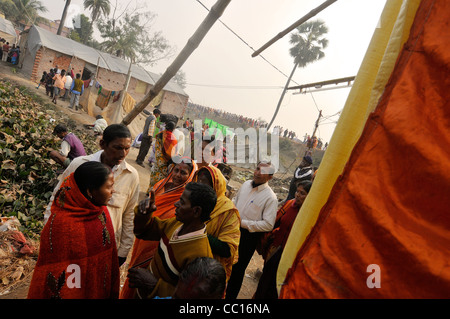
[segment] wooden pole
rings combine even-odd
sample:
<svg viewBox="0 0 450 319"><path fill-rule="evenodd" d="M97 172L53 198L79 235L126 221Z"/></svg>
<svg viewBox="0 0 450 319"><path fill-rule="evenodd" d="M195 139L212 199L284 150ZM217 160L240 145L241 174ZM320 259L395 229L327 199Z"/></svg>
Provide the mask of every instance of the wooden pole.
<svg viewBox="0 0 450 319"><path fill-rule="evenodd" d="M71 0L66 0L66 2L62 15L60 23L57 31L57 35L61 35L65 22L67 14L68 9L70 6Z"/></svg>
<svg viewBox="0 0 450 319"><path fill-rule="evenodd" d="M330 85L335 84L335 85L346 82L350 82L354 81L356 77L354 76L350 76L352 77L348 77L331 80L324 81L311 83L306 84L287 88L287 90L295 90L299 89L301 91L300 92L304 89L319 86L321 87L325 85Z"/></svg>
<svg viewBox="0 0 450 319"><path fill-rule="evenodd" d="M98 57L98 59L96 69L95 79L98 80L99 66L100 61L100 57Z"/></svg>
<svg viewBox="0 0 450 319"><path fill-rule="evenodd" d="M305 152L305 156L309 153L311 153L312 145L312 139L315 135L316 132L319 125L319 121L322 116L322 110L320 110L318 118L317 118L313 132L313 134L311 136L311 143L309 147L307 147L307 150Z"/></svg>
<svg viewBox="0 0 450 319"><path fill-rule="evenodd" d="M316 15L332 4L338 0L328 0L318 7L314 9L297 21L292 25L283 31L273 38L259 49L254 52L254 53L250 56L255 57L275 42L283 37L297 27Z"/></svg>
<svg viewBox="0 0 450 319"><path fill-rule="evenodd" d="M125 82L123 90L121 94L119 102L119 106L121 107L126 93L127 92L131 77L131 74L132 62L130 62L129 69L128 69L126 82Z"/></svg>
<svg viewBox="0 0 450 319"><path fill-rule="evenodd" d="M129 125L138 114L154 99L170 80L175 75L192 53L199 45L205 36L214 24L220 17L231 0L218 0L214 5L204 20L187 43L183 49L161 77L142 100L138 102L132 111L126 115L122 122L125 125Z"/></svg>
<svg viewBox="0 0 450 319"><path fill-rule="evenodd" d="M268 126L267 125L267 130L269 130L275 119L279 110L285 94L295 71L298 66L298 63L295 63L294 67L288 79L281 95L277 105L276 110Z"/></svg>

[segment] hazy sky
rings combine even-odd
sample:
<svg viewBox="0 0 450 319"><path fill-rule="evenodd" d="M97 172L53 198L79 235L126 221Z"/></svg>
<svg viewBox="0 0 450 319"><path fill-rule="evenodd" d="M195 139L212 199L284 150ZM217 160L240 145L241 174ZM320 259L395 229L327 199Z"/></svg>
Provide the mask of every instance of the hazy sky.
<svg viewBox="0 0 450 319"><path fill-rule="evenodd" d="M218 20L181 69L186 73L187 86L185 91L189 96L191 102L270 122L284 86L293 67L293 59L289 54L290 42L290 33L261 53L262 57L251 58L252 53L303 16L326 0L232 0L220 19L225 24L238 35L233 34ZM339 0L313 18L324 20L329 30L327 37L329 41L324 58L302 69L297 69L289 86L294 86L356 75L378 22L386 0ZM208 13L201 3L210 8L215 4L216 0L131 0L131 8L136 4L156 14L151 28L155 31L161 31L163 36L177 49L174 57L148 69L156 73L163 73L196 30ZM296 95L291 89L285 96L281 108L273 125L279 125L294 131L302 138L306 133L311 134L320 109L324 117L331 116L342 110L351 88L337 89ZM338 116L322 120L317 132L318 136L325 142L329 141L333 133ZM65 2L52 0L40 0L49 10L44 16L53 20L60 19ZM69 15L83 11L83 0L72 0L72 7ZM123 9L130 0L118 0L119 8ZM110 0L111 4L115 4L116 0Z"/></svg>

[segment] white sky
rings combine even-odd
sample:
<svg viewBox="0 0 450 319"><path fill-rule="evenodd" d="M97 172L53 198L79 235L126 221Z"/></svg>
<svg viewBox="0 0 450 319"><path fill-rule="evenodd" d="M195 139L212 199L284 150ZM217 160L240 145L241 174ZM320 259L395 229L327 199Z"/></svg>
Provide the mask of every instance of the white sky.
<svg viewBox="0 0 450 319"><path fill-rule="evenodd" d="M284 86L293 67L293 59L289 54L289 45L290 34L283 37L260 54L278 69L276 69L259 56L252 59L251 54L279 33L321 4L326 0L232 0L220 19L224 23L242 38L253 50L217 20L200 45L192 54L181 69L185 72L188 85L184 91L190 96L191 102L270 122ZM289 86L294 86L356 75L378 22L386 0L339 0L313 18L324 20L329 29L327 36L329 43L324 58L302 69L297 69ZM148 70L162 74L194 33L209 12L196 0L130 0L157 14L152 26L153 31L161 31L163 36L176 48L176 54L172 59L162 62ZM350 87L332 90L302 94L296 94L291 90L286 93L280 110L272 127L278 125L294 131L302 138L306 133L311 134L320 109L325 117L333 115L343 109ZM334 116L328 120L323 120L316 134L325 142L329 141L333 133L338 116ZM60 19L65 2L52 0L40 0L50 10L43 16L53 20ZM89 16L89 12L83 11L83 0L72 0L72 7L68 16L81 12ZM200 0L206 7L211 8L217 0ZM121 8L125 7L129 0L117 0ZM113 5L116 0L110 0Z"/></svg>

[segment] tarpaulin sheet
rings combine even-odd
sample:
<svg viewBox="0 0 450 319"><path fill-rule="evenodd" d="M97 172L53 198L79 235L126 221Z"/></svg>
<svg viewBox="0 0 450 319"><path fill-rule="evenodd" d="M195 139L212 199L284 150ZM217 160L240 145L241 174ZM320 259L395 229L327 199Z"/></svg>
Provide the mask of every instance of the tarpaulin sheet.
<svg viewBox="0 0 450 319"><path fill-rule="evenodd" d="M1 17L0 18L0 37L5 38L10 44L11 45L16 43L17 35L17 34L13 25L12 22Z"/></svg>
<svg viewBox="0 0 450 319"><path fill-rule="evenodd" d="M345 109L360 103L368 116L357 143L352 145L350 156L337 180L332 178L333 186L326 198L316 221L312 204L313 213L309 213L306 202L315 198L309 196L322 190L316 181L295 222L285 250L278 272L278 282L284 281L279 298L448 298L450 290L450 217L448 213L450 205L450 143L449 70L450 66L448 14L450 10L450 2L443 0L424 0L420 1L388 1L381 19L382 24L391 18L397 16L388 42L383 42L383 26L375 32L367 57L372 54L371 49L382 47L386 49L368 100L359 101L352 99L363 91L362 97L367 96L368 85L357 87L353 97L349 96ZM399 54L395 54L392 43L400 43L405 30L408 37ZM345 139L337 138L333 146L334 135L327 151L345 145ZM335 157L344 163L345 157L330 153L321 165ZM316 178L327 179L329 171L320 168ZM368 63L364 61L358 76L366 77L363 71L372 68ZM353 126L349 118L341 118L338 124ZM387 72L392 61L396 61L391 72ZM386 85L380 85L386 74L388 78ZM370 103L375 103L376 107L372 114ZM300 239L300 247L292 244ZM292 255L296 258L289 264Z"/></svg>

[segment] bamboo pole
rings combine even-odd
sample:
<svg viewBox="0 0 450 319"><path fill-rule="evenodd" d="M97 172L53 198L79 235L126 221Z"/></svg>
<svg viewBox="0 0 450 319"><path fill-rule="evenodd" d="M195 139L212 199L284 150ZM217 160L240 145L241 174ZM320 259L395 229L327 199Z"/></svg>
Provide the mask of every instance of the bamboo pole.
<svg viewBox="0 0 450 319"><path fill-rule="evenodd" d="M273 38L265 44L259 49L254 52L251 56L254 57L258 56L261 52L293 30L297 27L316 15L332 4L338 0L328 0L318 7L312 10L307 14L300 19L296 21L296 22Z"/></svg>
<svg viewBox="0 0 450 319"><path fill-rule="evenodd" d="M129 69L128 68L127 76L122 93L121 94L119 102L119 106L122 107L122 106L126 92L127 92L131 77L131 74L132 62L130 62Z"/></svg>
<svg viewBox="0 0 450 319"><path fill-rule="evenodd" d="M59 26L58 25L57 35L61 35L65 22L67 16L67 12L70 6L71 2L71 0L66 0L66 2L62 15Z"/></svg>
<svg viewBox="0 0 450 319"><path fill-rule="evenodd" d="M277 115L286 92L289 86L289 84L294 73L298 66L298 63L295 63L290 75L286 83L282 93L279 100L274 114L270 122L267 127L267 130L269 130L275 119Z"/></svg>
<svg viewBox="0 0 450 319"><path fill-rule="evenodd" d="M122 124L129 125L134 119L159 93L182 66L192 53L199 45L205 36L214 24L220 17L231 0L218 0L211 9L206 17L189 40L183 49L161 77L142 100L138 103L130 113L128 113L122 121Z"/></svg>
<svg viewBox="0 0 450 319"><path fill-rule="evenodd" d="M346 82L350 82L354 81L356 77L354 76L350 76L352 77L348 77L330 80L318 82L310 83L302 85L290 87L287 88L287 90L295 90L299 89L301 91L304 89L319 86L321 87L325 85L330 85L335 84L335 85Z"/></svg>

